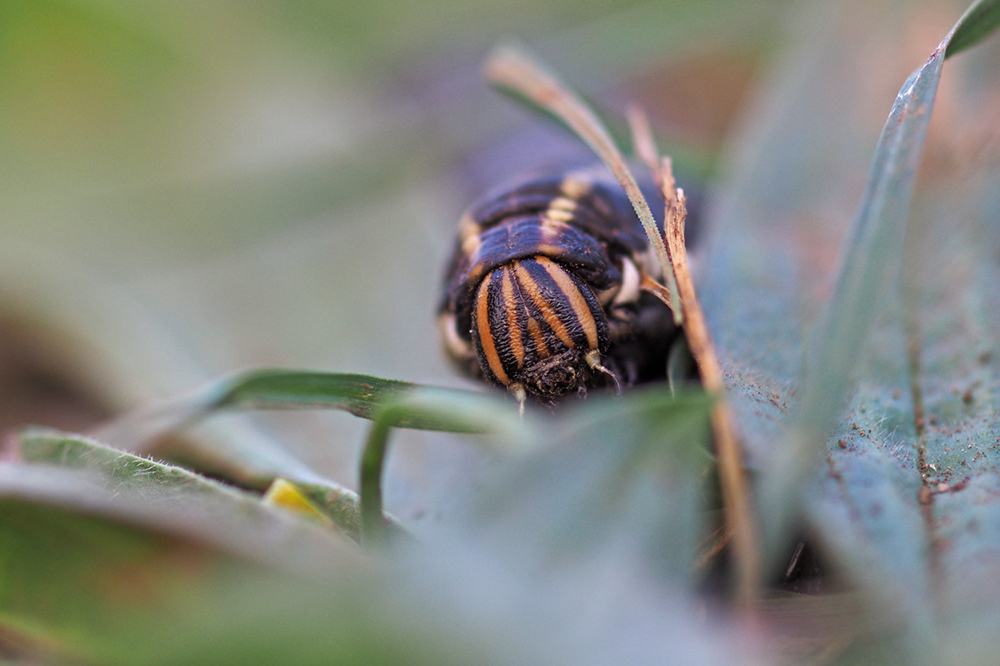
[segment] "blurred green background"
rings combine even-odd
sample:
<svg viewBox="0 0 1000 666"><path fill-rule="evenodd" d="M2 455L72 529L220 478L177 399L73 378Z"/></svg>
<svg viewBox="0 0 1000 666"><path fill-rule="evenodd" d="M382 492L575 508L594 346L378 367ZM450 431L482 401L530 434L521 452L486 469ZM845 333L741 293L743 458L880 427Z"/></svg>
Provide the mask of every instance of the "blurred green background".
<svg viewBox="0 0 1000 666"><path fill-rule="evenodd" d="M855 114L846 120L834 103L796 118L828 126L844 193L815 253L829 265L860 193L875 137L901 81L926 55L963 8L953 3L798 3L738 0L623 2L605 0L497 3L467 1L355 3L263 0L251 3L118 1L34 2L13 0L0 8L0 426L43 423L77 431L129 408L194 388L213 378L252 367L274 366L357 372L436 384L474 386L448 368L439 351L434 322L443 268L459 214L476 196L515 173L581 155L579 143L490 90L479 75L482 61L498 40L522 40L591 100L622 137L621 109L631 100L646 105L662 145L691 184L712 183L728 136L769 125L751 100L795 90L796 58L827 75L824 91ZM320 471L353 486L355 455L364 425L338 413L254 416L253 432L277 441ZM410 507L409 497L450 493L476 463L445 438L408 432L389 466L388 505L422 517L436 501ZM845 100L860 71L834 59L841 50L880 65L861 76L866 94ZM216 420L223 437L250 421L242 416ZM898 41L876 56L851 46Z"/></svg>
<svg viewBox="0 0 1000 666"><path fill-rule="evenodd" d="M527 117L487 91L478 76L478 65L496 40L513 35L529 43L588 93L609 92L610 87L641 89L680 121L703 126L688 141L694 151L711 147L732 108L733 92L711 89L714 78L700 75L714 64L723 88L742 88L749 73L743 57L760 46L777 4L718 2L707 3L554 2L550 3L378 3L258 2L252 3L4 2L0 48L2 68L3 228L6 236L65 251L118 279L190 267L255 246L261 239L314 223L341 227L343 211L409 188L430 202L451 205L440 185L427 186L453 165L457 156L496 139L505 126ZM700 99L727 104L710 118L698 118L690 84L677 95L664 94L655 77L701 78ZM670 59L692 61L699 69L669 71ZM386 237L399 223L382 220Z"/></svg>
<svg viewBox="0 0 1000 666"><path fill-rule="evenodd" d="M258 365L355 372L440 385L477 386L453 374L439 352L433 317L458 215L471 200L510 175L581 155L577 142L487 88L479 67L497 40L516 38L529 46L595 104L621 137L623 105L636 100L648 107L658 137L692 190L715 191L712 220L728 235L718 256L739 258L730 265L695 266L716 342L748 380L750 437L749 456L779 450L767 417L783 411L801 370L803 335L829 294L842 243L862 194L876 138L901 83L925 59L966 6L958 0L807 2L721 0L644 2L386 2L374 4L291 1L161 3L87 0L78 2L3 2L0 17L0 428L35 422L80 431L134 407L191 390L212 379ZM427 548L455 551L390 579L357 583L332 612L359 620L330 634L325 607L299 603L315 593L324 605L344 590L275 591L261 582L231 586L236 621L210 607L192 619L201 641L165 639L193 653L233 646L259 658L243 627L284 627L302 648L320 652L367 629L371 646L384 647L378 620L397 586L418 602L405 612L418 636L439 602L442 629L456 617L486 618L504 649L532 651L530 642L509 641L508 623L545 633L542 623L580 611L585 618L560 639L575 646L599 642L616 655L678 647L721 653L714 663L729 663L728 644L701 625L710 612L651 584L636 543L678 520L701 517L703 507L665 503L657 490L678 490L676 480L638 489L634 515L618 513L596 484L626 439L659 444L660 435L611 420L613 425L561 433L565 442L600 444L572 466L543 466L536 494L515 487L510 525L462 545L424 538ZM985 168L996 170L997 49L995 45L946 64L917 191L915 215L950 221L966 186L983 210L996 210ZM385 483L387 507L419 536L458 513L492 461L449 434L396 432ZM233 441L264 441L254 452L288 451L317 473L354 488L356 455L367 424L344 414L296 412L217 416L196 431L204 461ZM561 537L560 501L574 509L581 497L597 504L595 525L622 541L593 537L594 568L552 557L545 548ZM32 473L10 464L7 487L64 491L72 511L81 496L51 468ZM553 580L503 578L504 557L517 561L519 548L542 555ZM67 599L80 594L34 549L6 560L31 569ZM36 530L52 553L76 562L72 548L27 510L18 533ZM698 480L661 448L669 469L694 486ZM677 534L664 532L662 553L679 551ZM157 506L141 492L124 507ZM765 290L744 279L750 273L767 277ZM624 422L630 414L606 406L607 413ZM170 516L186 525L189 508ZM216 532L211 515L200 527Z"/></svg>
<svg viewBox="0 0 1000 666"><path fill-rule="evenodd" d="M220 375L262 365L359 372L438 384L463 384L439 355L433 314L458 215L472 199L512 174L582 153L576 141L487 88L479 73L482 60L499 39L518 38L552 63L621 129L621 108L636 99L649 107L657 133L693 179L711 172L720 142L780 24L782 2L706 2L382 2L371 4L299 1L223 2L13 2L0 7L0 426L40 423L76 430L150 400L186 391ZM315 467L348 483L362 426L344 415L262 416L256 423ZM399 469L439 467L424 450Z"/></svg>

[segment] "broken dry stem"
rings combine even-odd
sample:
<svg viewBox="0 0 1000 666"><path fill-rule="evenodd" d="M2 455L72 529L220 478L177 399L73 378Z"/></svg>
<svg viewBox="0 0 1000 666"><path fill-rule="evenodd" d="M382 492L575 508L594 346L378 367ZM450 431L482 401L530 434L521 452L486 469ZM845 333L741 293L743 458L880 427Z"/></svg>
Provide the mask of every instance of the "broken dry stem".
<svg viewBox="0 0 1000 666"><path fill-rule="evenodd" d="M742 449L736 433L731 412L723 399L713 407L712 418L725 520L732 533L732 543L737 573L737 596L743 606L749 608L758 597L761 583L761 565L758 535L751 504L750 488L744 470ZM670 159L664 157L660 174L667 206L664 227L669 254L677 280L678 291L684 315L684 327L689 346L697 364L705 389L721 399L725 393L722 373L695 290L688 265L684 233L686 217L686 203L683 191L676 188Z"/></svg>

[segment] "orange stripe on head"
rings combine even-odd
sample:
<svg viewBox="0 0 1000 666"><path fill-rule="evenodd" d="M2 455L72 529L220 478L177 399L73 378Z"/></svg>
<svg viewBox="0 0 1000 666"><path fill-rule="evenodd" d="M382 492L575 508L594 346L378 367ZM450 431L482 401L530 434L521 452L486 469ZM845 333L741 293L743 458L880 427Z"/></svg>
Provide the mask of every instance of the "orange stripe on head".
<svg viewBox="0 0 1000 666"><path fill-rule="evenodd" d="M542 295L539 286L527 270L518 262L515 267L521 286L539 309L545 322L550 326L555 334L568 348L572 349L576 346L567 329L547 300ZM545 257L538 256L533 258L541 265L543 261L553 263ZM565 287L557 283L560 288L565 292ZM573 292L577 288L570 282ZM572 294L568 292L567 297L572 300ZM576 311L576 305L573 310Z"/></svg>
<svg viewBox="0 0 1000 666"><path fill-rule="evenodd" d="M598 349L598 339L597 326L592 313L585 299L578 286L560 266L546 257L538 256L537 261L546 271L566 296L587 338L589 349Z"/></svg>
<svg viewBox="0 0 1000 666"><path fill-rule="evenodd" d="M522 332L517 320L517 309L520 305L520 301L514 298L514 289L513 278L509 268L498 269L503 271L502 288L503 299L506 306L507 324L509 335L509 345L519 367L523 367L525 355L525 350L522 338Z"/></svg>
<svg viewBox="0 0 1000 666"><path fill-rule="evenodd" d="M529 318L527 325L528 331L536 346L536 351L539 358L547 358L551 353L545 340L540 326L534 318Z"/></svg>
<svg viewBox="0 0 1000 666"><path fill-rule="evenodd" d="M482 282L477 293L476 312L476 320L480 347L490 369L499 382L506 386L511 382L505 371L498 355L489 320L489 287L492 276L492 272Z"/></svg>

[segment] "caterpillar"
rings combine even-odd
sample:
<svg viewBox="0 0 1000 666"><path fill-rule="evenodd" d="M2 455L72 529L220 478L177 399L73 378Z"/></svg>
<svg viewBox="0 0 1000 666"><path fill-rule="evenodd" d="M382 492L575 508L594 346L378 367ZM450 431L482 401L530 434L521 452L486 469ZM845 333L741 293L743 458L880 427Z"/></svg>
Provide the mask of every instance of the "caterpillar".
<svg viewBox="0 0 1000 666"><path fill-rule="evenodd" d="M448 267L437 321L444 349L451 360L467 372L508 389L522 406L528 396L551 404L566 395L596 387L630 385L665 377L667 353L677 331L669 308L654 295L663 276L641 224L623 189L602 164L526 178L488 194L461 216L456 244ZM650 186L643 188L653 208L663 211L663 198Z"/></svg>

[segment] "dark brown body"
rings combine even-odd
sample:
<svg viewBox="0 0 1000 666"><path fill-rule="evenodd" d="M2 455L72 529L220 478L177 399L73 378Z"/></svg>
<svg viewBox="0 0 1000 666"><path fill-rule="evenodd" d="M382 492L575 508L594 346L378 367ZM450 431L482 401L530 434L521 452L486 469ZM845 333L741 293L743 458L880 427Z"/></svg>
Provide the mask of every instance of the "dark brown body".
<svg viewBox="0 0 1000 666"><path fill-rule="evenodd" d="M589 387L634 383L664 377L667 351L675 332L669 308L639 287L646 280L660 281L661 275L642 226L621 187L602 166L529 179L486 196L462 217L456 248L449 266L439 318L444 346L450 357L468 372L509 389L522 403L526 394L548 402ZM652 209L662 210L662 199L650 198Z"/></svg>

